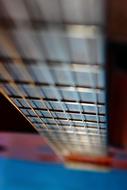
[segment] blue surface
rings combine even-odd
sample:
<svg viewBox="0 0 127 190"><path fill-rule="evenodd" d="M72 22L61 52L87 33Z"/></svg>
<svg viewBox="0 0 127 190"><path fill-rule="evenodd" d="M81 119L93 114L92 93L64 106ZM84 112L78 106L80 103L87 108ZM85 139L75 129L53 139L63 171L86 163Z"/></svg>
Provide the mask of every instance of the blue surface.
<svg viewBox="0 0 127 190"><path fill-rule="evenodd" d="M127 190L127 172L123 171L114 171L107 173L90 172L86 171L80 171L76 170L66 169L61 165L53 164L37 164L30 162L22 161L10 160L2 159L1 157L0 162L0 190L86 190L103 190Z"/></svg>

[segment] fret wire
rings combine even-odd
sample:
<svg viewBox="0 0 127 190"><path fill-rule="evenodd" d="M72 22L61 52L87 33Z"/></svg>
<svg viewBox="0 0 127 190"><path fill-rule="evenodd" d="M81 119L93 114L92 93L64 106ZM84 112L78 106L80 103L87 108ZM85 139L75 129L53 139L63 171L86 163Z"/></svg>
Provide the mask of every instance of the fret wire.
<svg viewBox="0 0 127 190"><path fill-rule="evenodd" d="M76 88L78 92L92 92L93 89L98 93L105 91L103 90L105 89L98 88L92 88L88 86L87 87L83 86L79 86L75 85L75 87L74 87L70 85L64 85L54 84L55 87L59 89L67 90L72 91L73 88ZM53 87L53 86L52 84L42 83L34 82L35 85L39 87ZM17 84L21 84L21 85L25 84L27 85L31 85L34 83L31 81L22 81L12 80ZM0 83L1 82L4 84L13 82L10 80L6 80L0 79Z"/></svg>
<svg viewBox="0 0 127 190"><path fill-rule="evenodd" d="M96 110L96 118L98 129L98 134L100 134L99 138L100 136L100 142L101 144L102 135L100 133L100 128L99 115L98 110L97 101L98 97L97 99L98 96L96 92L95 93L94 79L92 73L89 73L89 80L91 81L91 85L92 83L94 88L93 91L93 96L95 100ZM97 82L97 77L96 79L96 84Z"/></svg>
<svg viewBox="0 0 127 190"><path fill-rule="evenodd" d="M74 83L74 85L73 85L75 89L75 91L77 95L77 97L78 97L76 102L77 102L79 107L80 113L81 118L83 123L85 123L84 126L85 131L87 132L89 143L91 146L92 148L92 144L88 131L88 127L86 121L86 116L85 114L83 118L82 111L81 110L83 109L79 101L77 100L81 98L80 97L79 92L78 92L76 87L75 86L75 82ZM74 79L77 77L73 76L75 75L71 73L73 72L70 73L73 80L74 81L76 80ZM84 119L85 116L85 121ZM86 125L85 126L85 124L86 124Z"/></svg>
<svg viewBox="0 0 127 190"><path fill-rule="evenodd" d="M94 85L94 81L92 73L90 72L88 76L89 76L89 80L93 89L93 94L92 92L93 96L93 99L95 99L95 104L96 110L95 108L96 112L96 118L98 129L99 134L100 133L99 128L100 128L98 120L98 116L97 107L97 101L96 96L98 95L95 95L96 93L95 89L94 91L95 86ZM88 59L88 56L89 58L87 49L85 46L85 52ZM101 137L101 134L100 135ZM100 142L101 144L101 141Z"/></svg>
<svg viewBox="0 0 127 190"><path fill-rule="evenodd" d="M87 105L91 106L96 105L94 103L90 102L86 102L80 101L80 103L83 107L83 105ZM76 104L76 101L74 100L61 100L61 102L72 104ZM36 97L25 96L26 99L33 100L40 100L38 99L40 98ZM44 101L51 101L53 103L58 101L56 99L44 98ZM10 95L11 98L17 98L21 99L21 96L15 95ZM105 106L105 103L99 103L101 102L97 103L97 105L101 107L101 106Z"/></svg>
<svg viewBox="0 0 127 190"><path fill-rule="evenodd" d="M98 113L97 108L97 95L95 91L94 90L93 88L93 96L95 100L96 112L96 120L98 128L98 132L100 135L101 136L99 128L100 128L99 123ZM92 74L90 72L89 77L90 80L92 85L93 83L94 84L94 80ZM101 137L100 139L100 144L101 142ZM94 85L93 85L93 86L94 86Z"/></svg>
<svg viewBox="0 0 127 190"><path fill-rule="evenodd" d="M60 105L61 105L63 112L64 113L66 118L68 122L70 127L72 128L72 125L69 118L68 117L68 112L67 114L63 107L63 103L61 102L61 98L59 98L59 94L61 97L61 95L58 91L56 87L53 85L54 88L57 93L56 97L57 95L57 100ZM52 77L53 78L54 78L53 73L52 74L49 68L50 73ZM76 132L76 129L74 129L74 132ZM75 135L76 138L76 133L72 134ZM54 80L53 79L53 81L54 81Z"/></svg>
<svg viewBox="0 0 127 190"><path fill-rule="evenodd" d="M83 123L84 125L84 130L87 132L89 144L90 144L90 148L92 146L88 131L87 129L86 116L85 117L85 121L83 115L82 114L82 110L81 112L82 108L82 107L78 99L80 99L80 96L78 91L77 90L76 86L75 85L75 76L72 72L71 70L69 73L72 79L72 81L74 81L72 84L72 87L74 87L74 91L75 91L77 97L76 98L76 102L78 105L80 111L80 115ZM66 39L67 48L69 53L70 59L71 61L72 59L72 55L70 49L71 51L71 49L70 45L69 40ZM65 69L66 67L68 71L69 70L69 66L67 65L68 66L64 66ZM62 7L61 8L62 10ZM80 141L80 138L79 139Z"/></svg>
<svg viewBox="0 0 127 190"><path fill-rule="evenodd" d="M80 114L80 111L69 111L69 110L66 110L67 113L69 113L69 114ZM54 113L57 112L57 113L62 113L63 111L62 110L56 110L56 109L49 109L51 112L54 112ZM95 115L95 113L91 113L91 112L82 112L83 115L86 114L86 115ZM35 110L40 110L40 111L47 111L47 109L44 108L34 108ZM20 109L31 109L29 107L24 107L20 104L20 106L18 106ZM105 114L101 114L100 112L98 115L100 116L105 116ZM19 100L17 99L18 102ZM32 103L35 104L35 103ZM19 102L20 103L20 102Z"/></svg>
<svg viewBox="0 0 127 190"><path fill-rule="evenodd" d="M67 65L69 65L69 68L67 68L71 71L75 71L84 72L84 70L91 70L91 72L98 73L102 71L102 69L106 68L102 65L97 63L92 63L92 65L89 64L85 62L84 63L72 61L70 60L71 61L66 61ZM16 57L11 56L13 57L1 56L0 54L0 61L1 61L5 64L10 64L10 61L11 63L13 59L15 63L18 62L16 63L20 62L20 59L24 62L24 64L28 65L31 64L37 65L39 61L40 62L42 62L45 60L43 59L38 59L28 58L20 56L20 58ZM52 68L53 67L57 67L60 65L58 64L63 64L63 61L57 60L50 60L46 59L47 64ZM5 31L7 30L2 30Z"/></svg>
<svg viewBox="0 0 127 190"><path fill-rule="evenodd" d="M63 17L64 17L64 12L63 12L63 8L61 3L61 1L59 1L59 7L60 7L60 10L62 14L62 17L61 17L61 23L64 23L64 18ZM75 130L73 135L75 135L76 138L77 140L80 140L80 138L78 138L78 136L77 136L77 130L74 127ZM66 44L65 43L64 39L63 41L61 41L66 46L66 48L68 48L68 41L66 40ZM69 57L69 62L71 59L70 49L68 49L68 57ZM64 68L65 68L65 65L64 65ZM73 128L73 126L70 127ZM65 29L66 30L66 28ZM67 44L67 45L66 45ZM68 68L67 68L68 69ZM69 139L70 140L70 139Z"/></svg>

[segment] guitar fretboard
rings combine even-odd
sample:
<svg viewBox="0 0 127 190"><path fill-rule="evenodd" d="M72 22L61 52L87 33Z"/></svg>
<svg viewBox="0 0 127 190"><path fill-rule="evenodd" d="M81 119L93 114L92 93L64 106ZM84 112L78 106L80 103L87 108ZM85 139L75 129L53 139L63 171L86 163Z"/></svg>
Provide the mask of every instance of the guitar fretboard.
<svg viewBox="0 0 127 190"><path fill-rule="evenodd" d="M107 124L106 125L105 75L104 52L104 35L103 31L104 19L103 11L104 2L100 0L44 0L30 1L16 0L14 1L4 0L1 5L5 11L0 13L0 86L2 91L8 98L14 104L36 129L39 133L47 138L49 142L57 151L63 155L73 154L94 155L106 155L106 150Z"/></svg>

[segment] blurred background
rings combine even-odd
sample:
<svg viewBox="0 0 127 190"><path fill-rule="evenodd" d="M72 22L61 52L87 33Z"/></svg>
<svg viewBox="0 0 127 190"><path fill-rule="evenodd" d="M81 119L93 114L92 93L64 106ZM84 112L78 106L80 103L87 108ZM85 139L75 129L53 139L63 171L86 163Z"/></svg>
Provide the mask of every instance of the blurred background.
<svg viewBox="0 0 127 190"><path fill-rule="evenodd" d="M52 190L58 190L103 189L127 189L127 117L127 41L127 4L126 0L54 0L0 0L0 190L32 190L37 189Z"/></svg>

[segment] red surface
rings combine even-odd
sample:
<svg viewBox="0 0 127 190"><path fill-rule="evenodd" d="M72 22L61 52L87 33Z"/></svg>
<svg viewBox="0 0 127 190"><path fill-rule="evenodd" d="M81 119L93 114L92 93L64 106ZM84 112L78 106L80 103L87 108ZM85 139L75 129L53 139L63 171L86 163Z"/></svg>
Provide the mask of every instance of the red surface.
<svg viewBox="0 0 127 190"><path fill-rule="evenodd" d="M60 158L56 155L48 145L46 141L43 138L36 134L30 134L12 133L0 133L0 156L5 156L9 158L24 160L40 162L45 162L43 161L50 162L61 162Z"/></svg>

